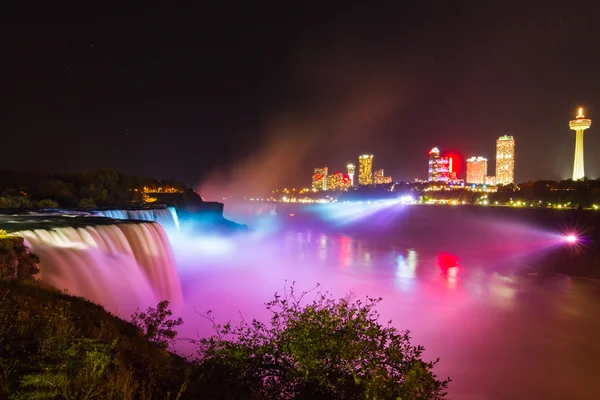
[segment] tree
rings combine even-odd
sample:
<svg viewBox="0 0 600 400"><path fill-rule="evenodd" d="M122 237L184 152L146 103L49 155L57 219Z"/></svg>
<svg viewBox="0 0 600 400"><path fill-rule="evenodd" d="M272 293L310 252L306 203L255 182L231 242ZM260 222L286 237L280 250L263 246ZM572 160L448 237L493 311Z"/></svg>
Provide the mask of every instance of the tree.
<svg viewBox="0 0 600 400"><path fill-rule="evenodd" d="M30 252L28 247L26 246L22 237L10 235L7 235L5 231L0 230L0 279L12 279L25 280L32 279L34 275L39 272L37 265L40 261L37 255Z"/></svg>
<svg viewBox="0 0 600 400"><path fill-rule="evenodd" d="M379 324L375 307L380 300L368 297L364 300L351 301L347 298L335 300L328 294L318 293L315 300L304 306L300 305L307 292L297 297L292 288L289 294L282 296L276 294L274 299L265 306L273 313L269 325L255 320L249 323L244 320L236 327L229 324L215 326L215 336L198 340L198 361L202 374L200 380L206 391L215 390L214 394L232 398L288 399L308 398L319 399L441 399L449 381L438 380L431 370L437 362L428 362L421 359L424 347L411 345L408 331L399 331L391 325L391 321L386 325ZM204 316L214 322L210 312Z"/></svg>
<svg viewBox="0 0 600 400"><path fill-rule="evenodd" d="M95 208L97 207L96 204L92 198L85 198L81 199L78 205L79 208Z"/></svg>
<svg viewBox="0 0 600 400"><path fill-rule="evenodd" d="M37 202L37 207L42 208L57 208L59 207L59 203L53 200L49 199L43 199Z"/></svg>

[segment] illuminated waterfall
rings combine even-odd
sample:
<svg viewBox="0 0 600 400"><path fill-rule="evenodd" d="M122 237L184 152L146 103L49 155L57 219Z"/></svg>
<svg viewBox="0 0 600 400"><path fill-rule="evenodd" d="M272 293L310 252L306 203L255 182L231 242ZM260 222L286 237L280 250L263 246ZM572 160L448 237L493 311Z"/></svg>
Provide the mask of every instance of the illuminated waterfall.
<svg viewBox="0 0 600 400"><path fill-rule="evenodd" d="M164 229L157 223L124 223L79 227L64 227L21 231L16 233L25 238L32 251L40 257L40 272L37 278L61 290L67 290L69 294L83 297L106 307L112 312L127 316L138 307L154 306L161 300L169 300L175 307L182 299L180 284L171 247ZM165 213L172 214L166 208Z"/></svg>
<svg viewBox="0 0 600 400"><path fill-rule="evenodd" d="M175 228L179 231L179 223L176 211L174 207L169 207L164 209L129 210L106 210L98 211L99 214L108 218L124 220L131 220L154 221L159 223L168 229L171 228Z"/></svg>

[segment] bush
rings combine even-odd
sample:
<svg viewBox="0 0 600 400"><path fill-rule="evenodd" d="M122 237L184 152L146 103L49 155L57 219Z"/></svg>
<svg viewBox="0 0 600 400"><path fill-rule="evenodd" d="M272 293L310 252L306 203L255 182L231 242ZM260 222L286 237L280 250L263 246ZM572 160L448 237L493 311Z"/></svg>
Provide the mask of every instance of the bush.
<svg viewBox="0 0 600 400"><path fill-rule="evenodd" d="M37 202L37 207L42 208L57 208L59 207L59 203L53 200L49 199L43 199Z"/></svg>
<svg viewBox="0 0 600 400"><path fill-rule="evenodd" d="M30 208L33 206L33 202L29 198L22 196L4 196L0 198L0 208Z"/></svg>
<svg viewBox="0 0 600 400"><path fill-rule="evenodd" d="M78 205L79 208L95 208L97 207L95 201L91 198L83 198L85 199L81 199Z"/></svg>
<svg viewBox="0 0 600 400"><path fill-rule="evenodd" d="M39 257L31 252L25 244L23 238L18 236L6 235L6 231L0 231L0 279L12 279L25 280L32 279L34 275L39 272L37 265L39 262Z"/></svg>
<svg viewBox="0 0 600 400"><path fill-rule="evenodd" d="M273 313L269 325L254 320L249 323L243 319L238 326L226 325L214 325L217 332L213 337L198 339L198 361L202 373L199 383L207 395L212 392L216 398L295 399L300 398L323 399L441 399L449 381L438 380L431 370L437 362L428 362L421 359L424 347L411 345L408 331L402 332L391 326L391 321L385 326L378 323L379 314L374 310L380 299L368 298L352 302L347 298L334 301L330 295L319 293L314 301L305 306L300 305L307 292L297 297L292 288L291 292L283 297L276 294L274 300L265 305ZM209 311L206 317L214 323Z"/></svg>
<svg viewBox="0 0 600 400"><path fill-rule="evenodd" d="M149 307L145 313L138 310L131 316L131 322L142 330L142 332L147 339L166 349L173 344L177 334L175 328L183 324L182 318L174 319L169 319L173 312L168 308L169 302L165 300L158 304L156 309Z"/></svg>

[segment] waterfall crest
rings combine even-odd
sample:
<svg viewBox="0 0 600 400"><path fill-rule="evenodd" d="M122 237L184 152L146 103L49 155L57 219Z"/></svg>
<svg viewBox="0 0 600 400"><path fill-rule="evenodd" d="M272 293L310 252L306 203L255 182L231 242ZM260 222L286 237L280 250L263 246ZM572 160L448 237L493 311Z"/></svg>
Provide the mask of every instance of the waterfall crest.
<svg viewBox="0 0 600 400"><path fill-rule="evenodd" d="M156 222L145 223L118 223L107 225L76 227L63 227L20 231L15 233L24 237L32 251L41 257L39 279L61 290L67 290L69 294L83 297L107 307L111 312L128 315L138 307L155 306L159 300L168 300L176 306L182 299L181 288L170 243L163 227ZM171 214L166 208L165 212Z"/></svg>
<svg viewBox="0 0 600 400"><path fill-rule="evenodd" d="M98 214L109 218L123 220L131 220L154 221L159 223L167 229L175 228L175 229L179 230L179 223L176 211L174 207L167 207L169 208L157 209L135 210L102 210L97 212Z"/></svg>

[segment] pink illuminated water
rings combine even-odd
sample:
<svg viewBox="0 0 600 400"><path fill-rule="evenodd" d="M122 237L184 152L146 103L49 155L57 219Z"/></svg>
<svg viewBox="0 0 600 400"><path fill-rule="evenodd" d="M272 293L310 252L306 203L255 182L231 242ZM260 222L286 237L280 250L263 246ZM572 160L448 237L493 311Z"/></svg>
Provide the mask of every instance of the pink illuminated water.
<svg viewBox="0 0 600 400"><path fill-rule="evenodd" d="M410 329L415 344L425 345L427 359L441 358L436 371L441 376L451 376L450 399L532 399L597 398L594 383L600 369L600 345L597 340L600 324L599 286L594 283L557 275L536 274L531 274L524 268L528 256L548 250L549 235L535 236L529 227L505 224L492 238L465 232L459 226L443 232L468 235L461 247L456 237L445 242L454 243L454 248L430 246L427 235L410 241L391 230L380 235L360 224L341 230L332 230L316 223L309 227L294 224L288 218L269 234L230 238L209 238L171 237L185 299L183 337L211 334L210 325L194 312L211 309L219 322L239 321L240 317L266 319L263 303L293 281L297 289L310 289L318 283L339 298L352 292L355 297L371 296L384 298L379 308L383 322L392 319L399 329Z"/></svg>

